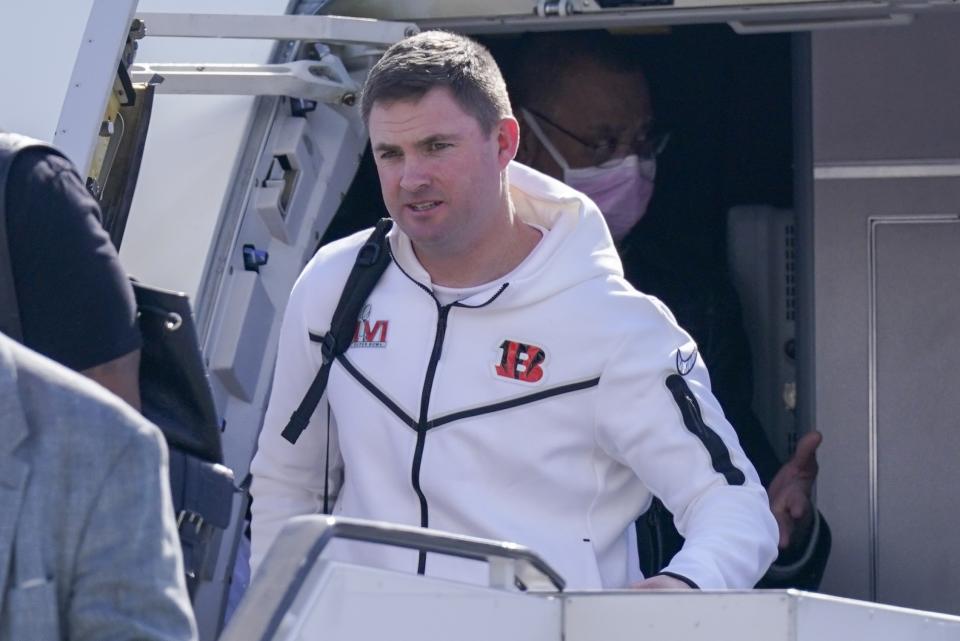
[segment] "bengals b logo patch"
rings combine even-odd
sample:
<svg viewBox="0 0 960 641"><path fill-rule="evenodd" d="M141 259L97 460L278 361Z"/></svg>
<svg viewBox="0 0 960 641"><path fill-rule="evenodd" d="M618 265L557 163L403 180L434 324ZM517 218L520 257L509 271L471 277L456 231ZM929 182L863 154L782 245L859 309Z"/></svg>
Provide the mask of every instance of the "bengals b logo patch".
<svg viewBox="0 0 960 641"><path fill-rule="evenodd" d="M508 340L504 340L500 346L501 355L500 362L495 367L495 371L498 376L512 380L527 383L537 383L544 377L543 365L546 359L546 353L540 346Z"/></svg>

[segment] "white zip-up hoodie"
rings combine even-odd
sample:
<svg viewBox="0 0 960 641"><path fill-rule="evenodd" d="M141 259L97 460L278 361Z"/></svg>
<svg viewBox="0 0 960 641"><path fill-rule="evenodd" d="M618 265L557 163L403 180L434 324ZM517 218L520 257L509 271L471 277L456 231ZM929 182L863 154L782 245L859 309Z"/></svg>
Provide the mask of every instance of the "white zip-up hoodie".
<svg viewBox="0 0 960 641"><path fill-rule="evenodd" d="M369 298L351 348L332 367L325 399L295 446L280 434L322 363L320 345L357 252L369 234L367 230L322 248L306 267L292 291L283 322L272 394L253 464L252 564L255 570L285 521L295 515L320 511L325 485L337 496L333 514L403 523L518 543L535 550L565 578L570 589L620 588L640 579L633 522L657 494L673 514L686 544L664 571L702 588L752 588L776 556L777 529L765 492L711 392L708 374L693 342L660 301L637 292L623 279L621 264L600 212L588 198L557 181L514 162L509 169L511 196L521 219L548 229L538 247L509 279L445 308L432 297L429 276L415 258L408 238L395 226L389 236L393 260ZM484 578L486 569L476 562L367 544L340 543L330 554L357 563L467 580ZM329 479L325 473L328 428L331 432Z"/></svg>

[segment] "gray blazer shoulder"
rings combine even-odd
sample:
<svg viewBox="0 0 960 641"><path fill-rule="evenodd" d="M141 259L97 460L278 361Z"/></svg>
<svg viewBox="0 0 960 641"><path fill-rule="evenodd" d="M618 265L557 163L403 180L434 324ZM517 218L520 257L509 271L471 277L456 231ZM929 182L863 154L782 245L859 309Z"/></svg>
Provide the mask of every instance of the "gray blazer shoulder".
<svg viewBox="0 0 960 641"><path fill-rule="evenodd" d="M167 476L167 450L160 431L104 388L2 337L0 344L0 410L3 416L0 468L10 470L0 478L0 513L17 515L10 527L0 528L0 569L0 610L0 640L28 638L195 640L196 630L186 590Z"/></svg>

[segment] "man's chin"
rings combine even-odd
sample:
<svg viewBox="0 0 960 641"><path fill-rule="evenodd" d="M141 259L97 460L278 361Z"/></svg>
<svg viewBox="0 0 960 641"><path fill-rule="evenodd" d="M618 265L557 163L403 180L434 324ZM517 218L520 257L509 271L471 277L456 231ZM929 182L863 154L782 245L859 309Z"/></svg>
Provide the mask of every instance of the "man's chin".
<svg viewBox="0 0 960 641"><path fill-rule="evenodd" d="M441 243L451 235L444 221L435 217L417 217L402 215L398 217L394 216L395 221L403 232L416 244L425 244L429 245Z"/></svg>

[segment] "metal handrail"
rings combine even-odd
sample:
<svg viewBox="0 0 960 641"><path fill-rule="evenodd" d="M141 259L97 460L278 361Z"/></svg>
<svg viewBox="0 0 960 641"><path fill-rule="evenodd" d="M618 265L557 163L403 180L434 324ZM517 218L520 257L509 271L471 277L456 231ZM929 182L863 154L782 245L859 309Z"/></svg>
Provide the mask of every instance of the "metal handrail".
<svg viewBox="0 0 960 641"><path fill-rule="evenodd" d="M565 588L565 579L530 548L513 543L462 535L437 530L390 523L335 516L306 516L294 520L309 519L323 524L313 552L318 556L333 539L342 539L383 544L421 551L437 553L491 563L501 559L518 563L522 570L532 570L555 587L558 592ZM522 572L528 577L530 572ZM542 580L534 582L542 585Z"/></svg>
<svg viewBox="0 0 960 641"><path fill-rule="evenodd" d="M297 595L299 589L313 568L320 555L330 542L339 539L381 544L487 562L491 569L491 586L507 588L519 577L526 587L539 589L550 583L559 593L565 588L565 580L532 550L517 544L455 534L436 530L361 519L320 515L305 515L291 518L284 529L316 528L317 536L309 551L299 562L296 572L264 632L263 639L272 638Z"/></svg>

